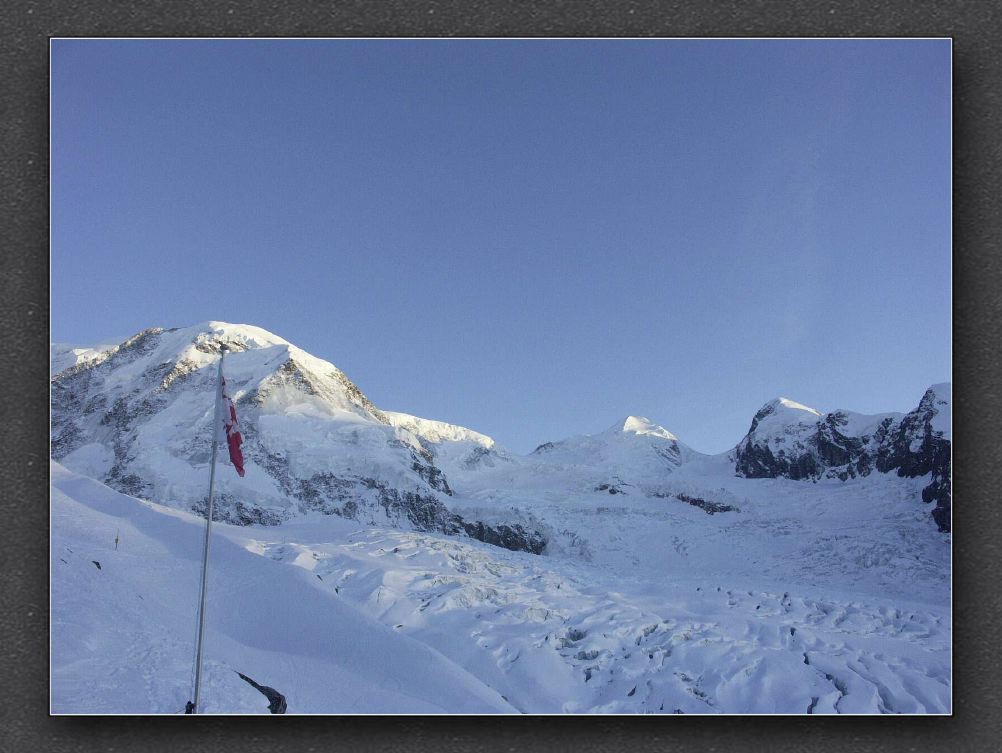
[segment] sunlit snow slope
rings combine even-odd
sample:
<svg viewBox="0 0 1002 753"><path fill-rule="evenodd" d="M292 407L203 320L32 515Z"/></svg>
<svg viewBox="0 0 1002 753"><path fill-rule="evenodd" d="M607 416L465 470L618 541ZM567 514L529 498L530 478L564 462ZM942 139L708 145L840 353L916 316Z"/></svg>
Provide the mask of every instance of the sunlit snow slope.
<svg viewBox="0 0 1002 753"><path fill-rule="evenodd" d="M52 711L57 712L179 713L190 698L195 618L204 519L126 496L52 464ZM205 711L267 713L267 699L238 677L238 671L286 695L290 712L493 712L513 710L498 693L440 654L347 603L307 567L285 567L253 535L257 529L218 525L212 544L212 575L208 588ZM356 527L339 518L325 518L330 536L342 539Z"/></svg>

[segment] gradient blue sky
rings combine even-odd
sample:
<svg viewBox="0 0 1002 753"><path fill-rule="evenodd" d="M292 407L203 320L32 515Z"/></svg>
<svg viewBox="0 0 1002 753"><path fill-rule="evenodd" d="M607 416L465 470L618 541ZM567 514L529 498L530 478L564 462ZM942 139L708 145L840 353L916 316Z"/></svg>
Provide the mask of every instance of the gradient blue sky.
<svg viewBox="0 0 1002 753"><path fill-rule="evenodd" d="M471 426L519 452L571 434L598 432L627 414L646 415L701 451L722 451L739 441L761 403L780 394L821 409L910 410L929 384L950 379L950 43L946 40L803 41L557 40L152 41L54 40L52 49L52 339L87 344L154 326L185 326L210 319L257 324L340 366L379 406Z"/></svg>

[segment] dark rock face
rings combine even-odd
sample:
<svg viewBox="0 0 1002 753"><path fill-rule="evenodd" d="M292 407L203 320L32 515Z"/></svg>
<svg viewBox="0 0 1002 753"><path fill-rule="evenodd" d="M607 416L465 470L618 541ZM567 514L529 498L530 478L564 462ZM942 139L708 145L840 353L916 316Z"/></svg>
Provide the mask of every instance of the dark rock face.
<svg viewBox="0 0 1002 753"><path fill-rule="evenodd" d="M903 417L898 425L888 425L886 439L879 447L876 458L876 468L882 472L897 470L899 475L911 477L921 476L931 472L943 461L943 453L948 459L950 442L935 433L931 423L937 412L935 393L930 389L925 394L916 409Z"/></svg>
<svg viewBox="0 0 1002 753"><path fill-rule="evenodd" d="M819 471L816 457L811 453L788 455L785 449L780 449L774 454L769 445L749 443L745 446L738 449L736 456L736 470L739 475L749 478L769 478L784 477L797 480L817 477Z"/></svg>
<svg viewBox="0 0 1002 753"><path fill-rule="evenodd" d="M936 502L932 515L940 531L945 532L950 532L952 528L952 496L950 443L940 441L937 445L937 450L933 461L932 476L932 482L922 491L922 500L927 503Z"/></svg>
<svg viewBox="0 0 1002 753"><path fill-rule="evenodd" d="M740 511L737 507L730 505L713 501L683 493L676 493L673 496L681 501L704 510L708 514L712 515L718 513L736 511Z"/></svg>
<svg viewBox="0 0 1002 753"><path fill-rule="evenodd" d="M836 412L826 416L824 420L818 422L818 429L815 440L818 462L818 466L831 468L845 466L851 466L860 458L864 448L864 441L858 437L847 436L840 431L848 422L847 416L841 412Z"/></svg>
<svg viewBox="0 0 1002 753"><path fill-rule="evenodd" d="M951 442L933 430L932 423L937 411L937 395L930 389L923 397L918 408L905 416L897 427L889 427L888 440L878 451L876 462L877 469L884 472L895 470L899 476L916 477L931 474L931 482L922 492L923 501L927 503L936 502L932 515L940 531L947 532L951 531L952 504L951 459L952 451Z"/></svg>
<svg viewBox="0 0 1002 753"><path fill-rule="evenodd" d="M50 395L51 417L50 434L53 458L60 459L87 442L89 438L76 420L78 416L87 416L106 409L107 397L99 392L103 378L119 368L135 361L153 350L166 330L153 328L141 332L105 353L97 359L71 367L52 378ZM149 410L150 406L131 405L121 398L101 418L100 425L118 429L142 413Z"/></svg>
<svg viewBox="0 0 1002 753"><path fill-rule="evenodd" d="M816 480L823 477L845 480L868 475L875 470L882 473L895 472L900 476L913 478L931 474L931 482L922 492L923 502L936 502L932 515L940 531L950 531L951 489L951 442L933 429L934 418L948 402L937 395L934 389L928 389L915 410L899 418L889 417L883 419L868 433L857 436L848 431L849 415L843 411L833 412L811 424L803 421L788 428L785 436L760 437L756 432L763 420L775 412L775 403L768 404L755 415L748 433L733 452L736 474L749 478L787 478L795 480Z"/></svg>
<svg viewBox="0 0 1002 753"><path fill-rule="evenodd" d="M288 516L274 510L257 506L249 506L242 500L228 494L216 493L213 499L213 521L243 526L252 525L276 526L282 523ZM204 518L207 513L208 498L207 497L191 505L191 511ZM137 493L132 496L143 496Z"/></svg>
<svg viewBox="0 0 1002 753"><path fill-rule="evenodd" d="M869 458L862 461L865 439L846 435L840 430L849 422L845 412L836 412L819 419L809 429L802 424L791 429L789 438L761 442L755 433L762 420L775 412L775 406L769 403L754 416L750 431L735 450L736 470L739 475L750 478L768 478L785 477L795 480L819 478L826 473L831 477L838 475L843 479L868 474L870 470ZM787 446L773 448L773 442L784 442Z"/></svg>
<svg viewBox="0 0 1002 753"><path fill-rule="evenodd" d="M297 501L299 512L318 512L362 521L366 510L381 508L387 520L398 525L409 525L418 530L445 531L450 525L451 513L433 493L416 490L400 490L379 479L351 474L338 475L332 472L315 473L303 479L291 475L286 457L275 453L262 453L254 456L255 461L273 477L288 497Z"/></svg>
<svg viewBox="0 0 1002 753"><path fill-rule="evenodd" d="M308 479L297 479L289 483L291 487L287 493L300 499L302 511L315 511L327 514L335 514L349 518L356 518L358 513L359 489L361 485L361 479L341 478L329 472L314 474Z"/></svg>
<svg viewBox="0 0 1002 753"><path fill-rule="evenodd" d="M595 491L607 491L610 495L621 494L627 493L621 488L621 484L617 483L602 483L595 487Z"/></svg>
<svg viewBox="0 0 1002 753"><path fill-rule="evenodd" d="M453 513L433 494L398 489L372 477L338 476L332 473L315 474L308 479L295 479L289 474L286 459L276 455L259 462L292 496L300 501L299 508L301 512L313 511L358 520L362 518L363 511L377 505L383 509L387 518L399 525L408 525L419 531L439 532L451 535L466 535L477 540L514 551L524 551L540 555L548 543L543 534L516 524L489 525L479 521L470 522Z"/></svg>
<svg viewBox="0 0 1002 753"><path fill-rule="evenodd" d="M547 541L543 534L516 524L500 524L492 526L479 521L470 522L451 512L435 495L394 488L379 480L367 477L342 477L329 473L315 474L305 481L290 478L281 458L271 458L269 471L291 488L293 496L300 500L300 512L314 511L359 520L363 510L374 503L382 507L388 519L399 524L408 524L416 530L445 533L451 535L464 534L483 542L511 550L540 554L544 551ZM270 519L248 521L272 524Z"/></svg>
<svg viewBox="0 0 1002 753"><path fill-rule="evenodd" d="M649 488L644 491L648 497L663 499L675 499L698 508L710 515L727 512L740 512L740 508L735 505L728 504L692 494L656 488Z"/></svg>
<svg viewBox="0 0 1002 753"><path fill-rule="evenodd" d="M412 464L412 469L434 489L441 491L451 497L453 493L444 474L440 469L430 463L422 463L416 460Z"/></svg>
<svg viewBox="0 0 1002 753"><path fill-rule="evenodd" d="M339 370L333 373L333 377L339 382L351 399L355 400L379 420L384 423L389 424L388 419L367 397L354 383L350 381L344 373Z"/></svg>
<svg viewBox="0 0 1002 753"><path fill-rule="evenodd" d="M500 524L496 526L489 526L479 521L470 523L458 518L460 526L470 537L483 542L515 551L524 551L534 554L543 554L547 541L538 531L527 530L518 524L509 525L505 524Z"/></svg>
<svg viewBox="0 0 1002 753"><path fill-rule="evenodd" d="M303 501L303 510L313 510L357 520L361 510L366 504L364 496L373 494L377 503L383 507L388 518L401 523L405 521L417 530L450 534L464 534L483 542L511 550L542 554L547 542L540 532L528 529L518 524L500 524L492 526L479 521L470 522L453 513L434 495L395 489L373 478L341 478L328 474L318 474L301 483L299 496Z"/></svg>
<svg viewBox="0 0 1002 753"><path fill-rule="evenodd" d="M416 491L401 490L374 479L365 478L361 480L363 486L376 492L379 504L385 509L388 517L393 517L402 513L415 529L426 531L447 531L446 521L450 518L450 513L434 494L426 494Z"/></svg>

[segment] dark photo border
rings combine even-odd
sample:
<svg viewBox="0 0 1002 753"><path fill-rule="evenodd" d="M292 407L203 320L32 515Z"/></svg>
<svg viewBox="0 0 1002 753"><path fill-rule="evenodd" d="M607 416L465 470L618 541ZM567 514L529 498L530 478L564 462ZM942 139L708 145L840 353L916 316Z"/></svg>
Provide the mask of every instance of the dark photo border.
<svg viewBox="0 0 1002 753"><path fill-rule="evenodd" d="M1002 317L1002 17L995 3L788 1L583 2L383 1L321 2L260 0L17 1L0 4L0 180L0 224L3 254L0 305L6 348L0 385L2 544L0 558L4 583L0 751L172 750L258 753L277 749L379 751L625 751L879 751L946 750L955 753L995 749L1002 734L1000 676L1000 513L998 472L1002 465L1002 444L992 430L1000 420ZM671 37L689 36L952 37L954 88L954 256L953 289L955 458L954 491L959 500L954 525L954 714L948 717L797 718L789 717L327 717L297 718L49 717L48 386L49 277L48 182L48 74L50 37L106 37L260 36ZM922 332L902 331L901 338L922 338Z"/></svg>

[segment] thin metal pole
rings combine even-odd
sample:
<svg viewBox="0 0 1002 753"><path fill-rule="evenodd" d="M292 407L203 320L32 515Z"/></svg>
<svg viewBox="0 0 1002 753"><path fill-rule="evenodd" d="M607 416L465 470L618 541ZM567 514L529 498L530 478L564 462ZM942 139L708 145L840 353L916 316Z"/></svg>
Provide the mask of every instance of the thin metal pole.
<svg viewBox="0 0 1002 753"><path fill-rule="evenodd" d="M219 434L223 371L223 362L226 349L224 345L221 349L219 364L214 412L210 469L210 475L201 577L199 608L199 617L196 648L196 657L193 713L199 713L200 690L207 582L208 563L210 543L210 533L213 511L214 482Z"/></svg>

